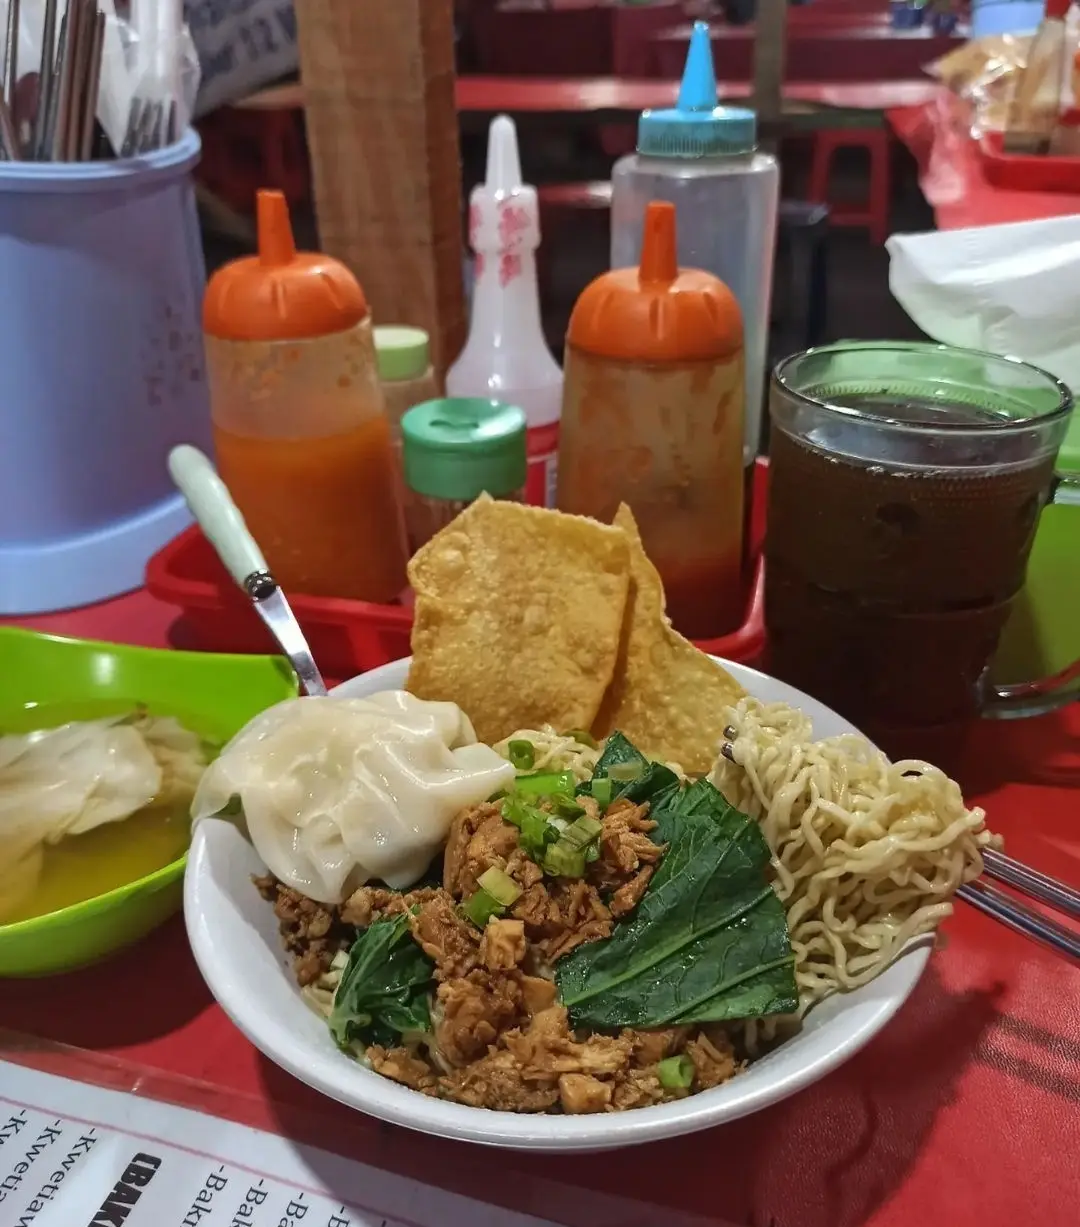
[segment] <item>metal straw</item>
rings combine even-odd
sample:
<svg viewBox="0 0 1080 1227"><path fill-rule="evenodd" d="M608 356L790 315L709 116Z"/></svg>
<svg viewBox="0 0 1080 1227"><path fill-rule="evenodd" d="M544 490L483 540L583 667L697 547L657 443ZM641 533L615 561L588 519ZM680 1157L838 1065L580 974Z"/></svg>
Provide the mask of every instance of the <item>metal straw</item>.
<svg viewBox="0 0 1080 1227"><path fill-rule="evenodd" d="M18 121L16 97L16 89L18 81L18 45L20 22L20 0L9 0L3 68L2 100L5 104L6 115L0 121L6 156L13 160L21 160L21 150L18 138Z"/></svg>
<svg viewBox="0 0 1080 1227"><path fill-rule="evenodd" d="M38 102L34 119L30 154L33 159L44 159L48 128L48 120L54 97L55 77L55 58L57 15L57 0L46 0L43 19L42 45L39 78Z"/></svg>
<svg viewBox="0 0 1080 1227"><path fill-rule="evenodd" d="M82 119L82 132L77 156L82 160L89 160L92 151L101 75L106 21L105 14L99 9L94 17L92 35L90 42L90 61L86 89L84 95L84 111Z"/></svg>

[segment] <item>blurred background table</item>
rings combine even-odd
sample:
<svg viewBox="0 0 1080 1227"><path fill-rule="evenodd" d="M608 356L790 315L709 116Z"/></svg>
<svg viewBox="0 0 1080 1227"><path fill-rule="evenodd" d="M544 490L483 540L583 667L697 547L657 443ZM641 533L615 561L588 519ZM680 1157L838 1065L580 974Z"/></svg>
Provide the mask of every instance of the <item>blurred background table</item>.
<svg viewBox="0 0 1080 1227"><path fill-rule="evenodd" d="M819 24L797 18L789 22L785 68L785 83L828 81L882 81L918 77L924 67L965 43L964 34L938 35L927 29L895 30L880 20L851 25ZM738 80L750 78L756 29L752 26L712 26L711 35L717 74L723 79ZM686 25L654 34L654 75L671 78L680 75L685 58L691 27Z"/></svg>

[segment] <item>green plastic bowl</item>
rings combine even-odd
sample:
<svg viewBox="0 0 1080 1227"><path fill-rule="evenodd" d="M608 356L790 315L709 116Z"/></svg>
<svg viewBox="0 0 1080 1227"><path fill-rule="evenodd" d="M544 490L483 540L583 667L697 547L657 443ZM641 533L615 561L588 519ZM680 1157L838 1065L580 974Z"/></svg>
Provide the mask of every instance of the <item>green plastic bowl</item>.
<svg viewBox="0 0 1080 1227"><path fill-rule="evenodd" d="M38 705L65 720L130 711L139 702L157 714L174 716L201 737L220 743L230 738L258 712L297 693L296 680L287 663L278 657L226 655L151 649L63 638L9 627L0 627L0 732L33 727L32 708ZM152 874L100 896L36 918L0 926L0 977L42 976L79 967L98 960L144 936L180 909L186 856Z"/></svg>

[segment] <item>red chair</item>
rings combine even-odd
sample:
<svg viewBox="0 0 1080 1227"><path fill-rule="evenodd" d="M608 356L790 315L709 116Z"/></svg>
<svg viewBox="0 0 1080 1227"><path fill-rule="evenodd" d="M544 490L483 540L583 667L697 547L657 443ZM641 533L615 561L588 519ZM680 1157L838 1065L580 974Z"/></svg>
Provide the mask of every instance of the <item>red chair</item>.
<svg viewBox="0 0 1080 1227"><path fill-rule="evenodd" d="M829 205L831 223L837 225L867 227L873 242L883 245L888 236L891 195L891 148L889 130L882 126L873 128L841 128L815 132L813 138L813 152L809 188L810 199ZM848 147L864 148L869 156L868 196L862 204L833 199L829 190L833 155L838 149Z"/></svg>

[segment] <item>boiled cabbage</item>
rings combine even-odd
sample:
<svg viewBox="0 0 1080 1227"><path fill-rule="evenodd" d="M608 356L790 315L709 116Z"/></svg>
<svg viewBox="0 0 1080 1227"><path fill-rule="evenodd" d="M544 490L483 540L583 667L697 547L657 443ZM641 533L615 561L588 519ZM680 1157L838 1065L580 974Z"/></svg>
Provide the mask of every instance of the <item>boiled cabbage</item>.
<svg viewBox="0 0 1080 1227"><path fill-rule="evenodd" d="M220 813L238 797L253 845L276 878L318 902L339 903L358 886L374 877L399 890L420 878L444 842L455 814L513 782L514 768L489 747L478 743L470 721L456 704L422 701L403 691L388 691L362 699L311 697L285 701L256 716L226 747L204 775L191 809L195 821Z"/></svg>

